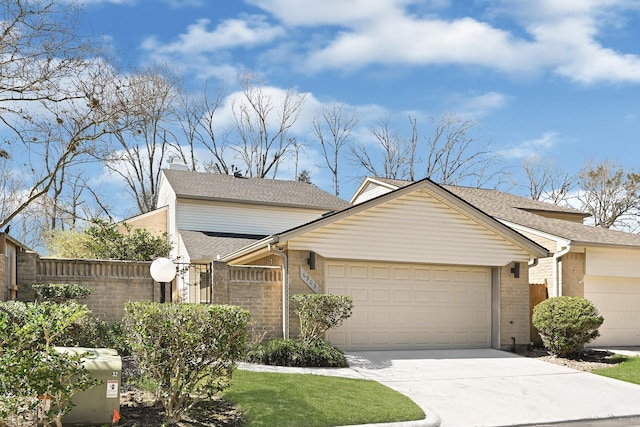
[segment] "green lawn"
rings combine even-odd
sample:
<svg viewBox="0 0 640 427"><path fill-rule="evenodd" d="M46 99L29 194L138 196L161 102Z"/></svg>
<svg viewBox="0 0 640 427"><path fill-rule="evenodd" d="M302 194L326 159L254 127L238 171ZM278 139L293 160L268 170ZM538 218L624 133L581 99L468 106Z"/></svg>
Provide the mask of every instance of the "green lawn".
<svg viewBox="0 0 640 427"><path fill-rule="evenodd" d="M600 375L609 377L636 384L640 384L640 357L631 357L619 356L623 361L615 366L608 368L594 370L593 373Z"/></svg>
<svg viewBox="0 0 640 427"><path fill-rule="evenodd" d="M246 419L246 427L268 427L272 426L287 427L321 427L414 420L423 419L425 415L421 409L410 399L374 381L361 380L313 375L298 374L266 373L238 370L234 373L231 386L224 393L223 397L241 409Z"/></svg>

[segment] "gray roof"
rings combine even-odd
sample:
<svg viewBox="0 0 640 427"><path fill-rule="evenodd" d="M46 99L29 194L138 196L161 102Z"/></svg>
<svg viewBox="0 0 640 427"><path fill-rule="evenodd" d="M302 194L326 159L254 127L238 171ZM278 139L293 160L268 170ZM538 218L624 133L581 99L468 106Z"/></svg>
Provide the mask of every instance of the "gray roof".
<svg viewBox="0 0 640 427"><path fill-rule="evenodd" d="M198 231L178 230L189 255L192 260L215 260L218 255L223 256L249 245L259 240L265 236L253 236L249 237L241 235L232 236L219 236L204 232Z"/></svg>
<svg viewBox="0 0 640 427"><path fill-rule="evenodd" d="M494 190L482 189L444 185L444 188L462 199L495 218L544 232L579 244L600 245L640 246L640 235L602 228L564 220L544 217L527 211L528 210L538 210L575 213L581 212L568 208L563 208L549 203L537 201Z"/></svg>
<svg viewBox="0 0 640 427"><path fill-rule="evenodd" d="M565 220L545 217L529 212L536 211L556 212L572 214L578 216L589 216L578 210L549 203L535 200L495 190L447 185L441 185L448 191L491 216L498 219L533 229L571 241L576 244L597 245L640 246L640 235L631 233L591 226ZM411 181L380 178L372 178L400 188L409 185Z"/></svg>
<svg viewBox="0 0 640 427"><path fill-rule="evenodd" d="M234 177L233 175L217 174L165 169L163 173L178 197L199 199L249 203L282 206L318 209L323 209L328 211L344 209L350 205L347 201L324 191L312 184L297 181L279 180L249 177L245 178Z"/></svg>

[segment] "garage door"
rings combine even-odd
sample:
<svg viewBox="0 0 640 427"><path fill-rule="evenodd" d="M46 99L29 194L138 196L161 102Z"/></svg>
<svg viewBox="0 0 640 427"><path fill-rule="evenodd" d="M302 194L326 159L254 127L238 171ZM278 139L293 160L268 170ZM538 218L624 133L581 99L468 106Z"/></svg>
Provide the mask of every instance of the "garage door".
<svg viewBox="0 0 640 427"><path fill-rule="evenodd" d="M604 322L599 329L600 337L588 344L591 346L640 346L640 278L622 278L595 276L584 276L584 297L592 302L604 318Z"/></svg>
<svg viewBox="0 0 640 427"><path fill-rule="evenodd" d="M327 261L326 269L327 292L348 295L354 299L353 315L341 327L329 332L328 339L341 348L348 350L383 349L488 348L491 343L491 273L489 268L475 267L353 262L345 261Z"/></svg>

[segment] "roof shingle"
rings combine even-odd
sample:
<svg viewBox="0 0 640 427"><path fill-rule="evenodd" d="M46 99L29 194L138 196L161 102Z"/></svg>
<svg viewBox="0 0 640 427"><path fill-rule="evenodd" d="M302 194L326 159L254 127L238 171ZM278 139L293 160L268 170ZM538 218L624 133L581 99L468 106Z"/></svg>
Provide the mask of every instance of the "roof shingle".
<svg viewBox="0 0 640 427"><path fill-rule="evenodd" d="M229 175L165 169L163 173L178 197L248 203L317 209L334 210L339 210L349 206L348 202L322 190L314 185L298 181L292 181L257 178L240 178Z"/></svg>

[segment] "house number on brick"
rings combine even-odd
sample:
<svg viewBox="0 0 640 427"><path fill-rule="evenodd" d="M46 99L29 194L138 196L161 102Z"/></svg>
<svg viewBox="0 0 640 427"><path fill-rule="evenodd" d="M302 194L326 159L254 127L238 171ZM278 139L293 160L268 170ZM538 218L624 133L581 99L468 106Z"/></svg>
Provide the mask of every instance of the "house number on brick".
<svg viewBox="0 0 640 427"><path fill-rule="evenodd" d="M300 267L300 276L301 278L310 289L316 294L320 292L320 288L318 284L315 281L303 267Z"/></svg>

